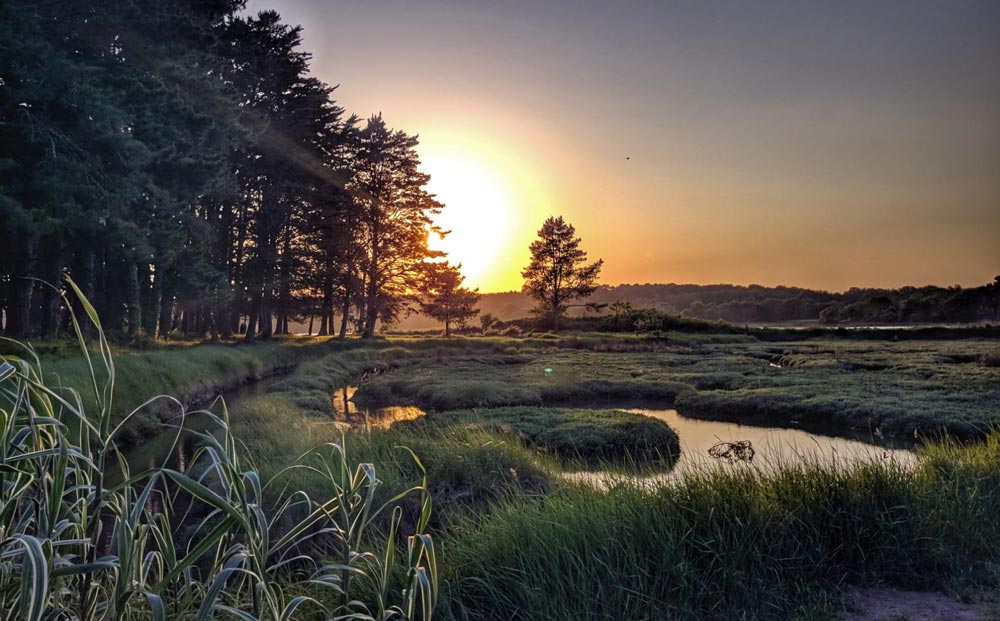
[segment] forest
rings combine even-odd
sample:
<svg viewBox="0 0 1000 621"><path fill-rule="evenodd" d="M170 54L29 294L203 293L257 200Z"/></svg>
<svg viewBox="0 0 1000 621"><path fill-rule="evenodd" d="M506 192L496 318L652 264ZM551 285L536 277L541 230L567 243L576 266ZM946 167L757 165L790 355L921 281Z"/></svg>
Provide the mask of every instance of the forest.
<svg viewBox="0 0 1000 621"><path fill-rule="evenodd" d="M427 234L435 234L431 218L442 206L424 189L429 177L418 169L417 137L395 129L378 114L363 121L336 103L334 87L310 75L310 55L301 49L301 28L284 23L276 12L243 13L243 0L181 0L120 2L11 0L0 4L0 306L4 335L54 337L67 331L68 316L57 288L69 274L97 308L111 337L135 341L181 333L252 339L288 332L289 320L307 315L318 319L318 334L374 333L377 321L391 321L407 306L420 282L456 282L456 270L427 247Z"/></svg>

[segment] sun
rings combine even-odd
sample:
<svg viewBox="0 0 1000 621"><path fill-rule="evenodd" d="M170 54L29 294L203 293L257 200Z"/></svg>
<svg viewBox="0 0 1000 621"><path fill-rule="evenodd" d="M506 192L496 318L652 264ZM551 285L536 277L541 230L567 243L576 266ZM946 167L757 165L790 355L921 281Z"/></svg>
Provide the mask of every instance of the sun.
<svg viewBox="0 0 1000 621"><path fill-rule="evenodd" d="M445 207L434 219L435 225L448 232L443 238L434 233L429 233L428 244L431 249L445 252L449 261L454 264L461 264L461 272L466 277L465 286L489 290L494 283L500 280L505 266L500 264L499 256L509 230L510 202L505 185L489 172L487 167L471 158L451 156L425 158L422 168L432 176L427 188Z"/></svg>

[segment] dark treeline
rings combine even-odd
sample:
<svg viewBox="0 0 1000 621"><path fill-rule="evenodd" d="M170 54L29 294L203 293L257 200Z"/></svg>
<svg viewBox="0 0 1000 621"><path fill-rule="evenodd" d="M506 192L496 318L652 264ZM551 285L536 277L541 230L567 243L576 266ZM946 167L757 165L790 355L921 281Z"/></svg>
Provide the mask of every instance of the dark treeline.
<svg viewBox="0 0 1000 621"><path fill-rule="evenodd" d="M424 189L429 177L419 172L415 137L390 128L379 114L362 122L332 100L334 88L309 75L309 55L300 50L300 29L281 22L276 12L243 15L243 0L4 0L0 5L0 324L6 334L56 336L66 328L67 312L53 287L69 273L94 303L108 329L131 338L179 333L228 337L242 332L249 338L287 332L290 320L315 317L319 334L357 332L373 335L377 321L392 320L407 306L424 270L430 217L442 207Z"/></svg>
<svg viewBox="0 0 1000 621"><path fill-rule="evenodd" d="M635 307L653 307L699 319L720 320L736 323L815 321L826 323L967 323L1000 321L1000 276L992 283L974 288L925 286L894 289L853 288L837 293L793 287L778 287L722 285L622 285L596 293L591 301L611 302L617 300L627 300Z"/></svg>
<svg viewBox="0 0 1000 621"><path fill-rule="evenodd" d="M819 321L828 324L1000 323L1000 278L992 283L978 287L906 287L898 289L873 289L855 288L839 293L793 287L669 284L633 284L599 287L586 301L588 305L580 305L569 311L575 316L614 318L635 311L652 309L663 313L713 321L720 320L739 324L754 323ZM528 317L534 302L523 292L482 294L479 306L483 315L507 321ZM420 317L406 319L402 328L427 329L431 325ZM614 305L622 302L629 307Z"/></svg>

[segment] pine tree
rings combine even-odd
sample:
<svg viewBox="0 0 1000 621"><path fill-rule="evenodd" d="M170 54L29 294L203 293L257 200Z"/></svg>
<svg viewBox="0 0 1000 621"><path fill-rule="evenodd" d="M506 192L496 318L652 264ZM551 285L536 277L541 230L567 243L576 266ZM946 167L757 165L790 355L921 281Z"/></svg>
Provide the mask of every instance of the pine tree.
<svg viewBox="0 0 1000 621"><path fill-rule="evenodd" d="M538 232L539 239L530 244L531 262L522 272L525 282L523 290L539 302L534 312L546 323L556 330L560 328L560 320L568 308L568 303L573 300L587 298L596 288L596 281L603 263L601 259L587 265L587 253L579 248L581 239L575 236L575 228L560 217L549 217Z"/></svg>
<svg viewBox="0 0 1000 621"><path fill-rule="evenodd" d="M448 263L438 262L427 262L425 266L424 281L420 303L421 313L444 323L446 337L450 336L452 323L464 328L467 321L479 313L478 305L480 297L478 290L471 290L461 286L464 279L459 270L460 266L453 266Z"/></svg>
<svg viewBox="0 0 1000 621"><path fill-rule="evenodd" d="M400 131L390 129L380 115L374 115L359 133L357 152L354 156L354 178L349 187L355 196L357 206L356 241L360 255L358 271L363 286L362 301L363 337L373 337L377 320L393 321L407 305L407 299L420 285L421 267L425 260L441 255L427 247L428 230L432 227L431 217L443 208L425 188L430 176L418 170L420 162L416 152L417 138Z"/></svg>

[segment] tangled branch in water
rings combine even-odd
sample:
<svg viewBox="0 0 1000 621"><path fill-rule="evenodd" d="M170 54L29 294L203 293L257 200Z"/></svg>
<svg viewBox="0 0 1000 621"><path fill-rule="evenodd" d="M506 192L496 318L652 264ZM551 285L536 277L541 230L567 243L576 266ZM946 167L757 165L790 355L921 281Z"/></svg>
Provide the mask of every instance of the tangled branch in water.
<svg viewBox="0 0 1000 621"><path fill-rule="evenodd" d="M738 461L752 461L755 455L755 451L752 444L748 439L743 441L727 442L719 442L708 449L708 454L715 459L723 459L731 463Z"/></svg>

